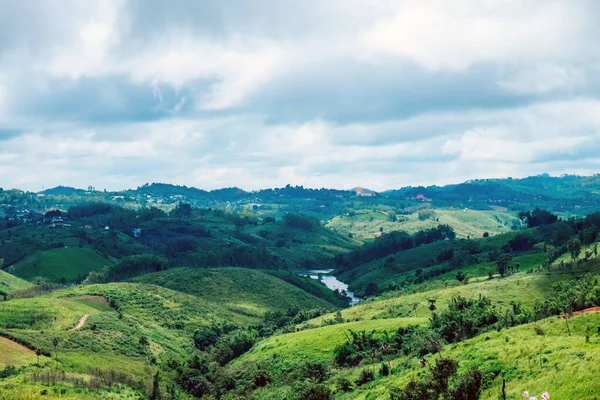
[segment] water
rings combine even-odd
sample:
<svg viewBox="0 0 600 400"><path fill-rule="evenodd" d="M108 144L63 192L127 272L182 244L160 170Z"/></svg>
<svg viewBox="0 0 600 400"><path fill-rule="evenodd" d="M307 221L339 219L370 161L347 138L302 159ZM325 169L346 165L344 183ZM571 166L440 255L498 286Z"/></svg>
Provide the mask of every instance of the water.
<svg viewBox="0 0 600 400"><path fill-rule="evenodd" d="M362 301L362 298L355 296L353 292L348 290L348 285L343 282L339 280L333 275L331 273L334 269L317 269L313 270L308 270L298 272L302 276L306 276L319 281L319 275L321 276L321 280L326 286L332 290L336 290L336 289L340 292L345 291L346 295L351 299L351 305L354 305Z"/></svg>

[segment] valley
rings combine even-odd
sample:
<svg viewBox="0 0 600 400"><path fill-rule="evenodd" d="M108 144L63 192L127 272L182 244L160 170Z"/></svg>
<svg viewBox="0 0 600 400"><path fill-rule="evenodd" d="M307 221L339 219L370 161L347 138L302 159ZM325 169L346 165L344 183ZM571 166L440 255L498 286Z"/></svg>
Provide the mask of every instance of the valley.
<svg viewBox="0 0 600 400"><path fill-rule="evenodd" d="M3 190L3 215L0 227L0 399L252 399L256 400L407 399L517 399L523 391L551 393L552 398L594 399L600 391L597 380L600 355L600 273L600 216L590 203L577 200L590 213L576 214L557 205L573 193L543 188L549 210L531 206L540 193L524 179L517 187L513 181L492 183L523 193L502 201L501 192L490 192L491 181L439 188L413 188L360 197L354 192L285 188L251 194L234 190L215 193L167 185L148 185L117 198L111 193L55 188L36 197ZM573 178L566 178L557 187L564 188ZM499 200L487 201L493 193Z"/></svg>

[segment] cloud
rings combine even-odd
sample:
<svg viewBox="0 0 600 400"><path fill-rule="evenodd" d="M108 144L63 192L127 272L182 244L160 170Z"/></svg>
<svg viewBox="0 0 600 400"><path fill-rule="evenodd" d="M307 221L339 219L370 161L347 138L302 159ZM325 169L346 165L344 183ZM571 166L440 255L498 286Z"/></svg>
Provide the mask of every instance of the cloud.
<svg viewBox="0 0 600 400"><path fill-rule="evenodd" d="M7 4L0 15L0 185L37 189L59 184L119 188L160 181L211 188L237 185L248 189L289 184L348 188L360 185L379 190L411 184L438 184L489 176L522 176L535 173L596 172L600 124L600 81L596 78L600 59L595 40L599 33L598 6L593 0L562 1L558 0L401 0L312 0L258 1L125 0L85 3L73 0L24 1Z"/></svg>
<svg viewBox="0 0 600 400"><path fill-rule="evenodd" d="M468 0L430 0L419 2L400 2L394 16L377 22L361 37L366 54L404 57L414 60L429 69L436 70L442 69L463 70L477 63L501 61L509 63L546 58L562 58L570 56L572 42L585 33L580 28L579 22L586 20L586 9L570 3L554 0L544 2L512 0L490 1Z"/></svg>
<svg viewBox="0 0 600 400"><path fill-rule="evenodd" d="M499 85L506 90L519 94L541 94L562 89L572 90L585 84L586 80L585 75L583 71L575 67L546 64L540 64L517 70L498 82Z"/></svg>

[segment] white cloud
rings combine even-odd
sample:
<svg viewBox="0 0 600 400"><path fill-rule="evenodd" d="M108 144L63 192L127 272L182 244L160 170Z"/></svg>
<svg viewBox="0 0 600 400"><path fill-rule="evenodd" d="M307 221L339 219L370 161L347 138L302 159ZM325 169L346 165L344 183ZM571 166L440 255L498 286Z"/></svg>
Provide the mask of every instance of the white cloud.
<svg viewBox="0 0 600 400"><path fill-rule="evenodd" d="M541 94L558 90L563 89L571 90L584 85L586 80L584 72L579 68L549 64L545 63L528 67L522 68L502 79L498 83L503 89L519 94Z"/></svg>
<svg viewBox="0 0 600 400"><path fill-rule="evenodd" d="M429 69L463 70L477 63L495 61L511 63L548 58L562 58L571 55L573 42L579 35L580 22L585 18L585 11L568 2L552 0L545 1L523 0L482 1L478 0L425 0L425 1L400 1L394 16L377 22L362 36L362 47L367 56L386 55L404 57L415 61Z"/></svg>
<svg viewBox="0 0 600 400"><path fill-rule="evenodd" d="M35 189L56 184L122 188L156 180L212 188L237 185L247 189L292 184L337 187L367 186L378 190L410 184L447 183L474 177L593 171L598 162L600 114L596 73L600 58L593 39L598 37L597 6L592 0L563 1L559 0L360 0L259 2L181 2L177 8L170 2L98 1L93 3L49 1L34 7L19 3L4 9L0 19L0 167L5 184Z"/></svg>

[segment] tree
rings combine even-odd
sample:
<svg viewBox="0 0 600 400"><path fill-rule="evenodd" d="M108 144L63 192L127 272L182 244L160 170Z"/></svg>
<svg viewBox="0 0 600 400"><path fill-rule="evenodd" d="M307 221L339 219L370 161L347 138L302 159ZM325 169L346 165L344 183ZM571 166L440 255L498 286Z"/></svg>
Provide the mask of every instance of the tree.
<svg viewBox="0 0 600 400"><path fill-rule="evenodd" d="M430 303L429 307L428 307L432 314L433 317L434 312L437 308L435 304L437 300L435 299L428 299L429 304Z"/></svg>
<svg viewBox="0 0 600 400"><path fill-rule="evenodd" d="M379 290L377 284L376 284L372 282L368 284L366 289L365 292L365 296L370 297L368 296L373 296L377 294Z"/></svg>
<svg viewBox="0 0 600 400"><path fill-rule="evenodd" d="M151 400L158 400L161 398L160 391L160 375L158 370L157 370L153 377L153 383L151 392L149 398Z"/></svg>
<svg viewBox="0 0 600 400"><path fill-rule="evenodd" d="M84 285L90 285L103 283L104 279L104 277L96 272L95 271L91 271L88 276L82 283Z"/></svg>
<svg viewBox="0 0 600 400"><path fill-rule="evenodd" d="M396 222L397 220L397 216L395 212L393 211L389 211L387 215L388 219L388 221L392 222Z"/></svg>
<svg viewBox="0 0 600 400"><path fill-rule="evenodd" d="M581 241L577 238L571 238L567 243L567 249L571 255L572 261L575 261L578 257L581 251L582 245Z"/></svg>
<svg viewBox="0 0 600 400"><path fill-rule="evenodd" d="M97 331L97 327L98 328L96 324L92 324L90 328L91 332L92 332L92 336L93 340L92 341L92 352L94 349L94 342L95 338L94 337Z"/></svg>
<svg viewBox="0 0 600 400"><path fill-rule="evenodd" d="M554 246L550 245L548 245L546 249L546 253L548 262L549 264L553 262L555 260L556 256L556 249Z"/></svg>
<svg viewBox="0 0 600 400"><path fill-rule="evenodd" d="M58 371L58 350L57 350L60 343L60 339L58 337L54 337L52 340L52 344L54 348L54 352L56 363L56 368Z"/></svg>
<svg viewBox="0 0 600 400"><path fill-rule="evenodd" d="M489 233L488 232L484 232L483 234L483 238L488 238L489 237Z"/></svg>
<svg viewBox="0 0 600 400"><path fill-rule="evenodd" d="M557 216L547 211L537 208L533 210L526 212L519 212L518 217L530 228L540 226L553 224L558 220Z"/></svg>
<svg viewBox="0 0 600 400"><path fill-rule="evenodd" d="M40 349L36 349L37 362L38 368L40 365L40 357L42 354L41 350Z"/></svg>
<svg viewBox="0 0 600 400"><path fill-rule="evenodd" d="M501 277L504 277L512 260L512 256L509 254L501 254L496 261L497 269Z"/></svg>
<svg viewBox="0 0 600 400"><path fill-rule="evenodd" d="M456 275L456 279L460 282L462 283L467 277L467 273L462 271L458 271Z"/></svg>

